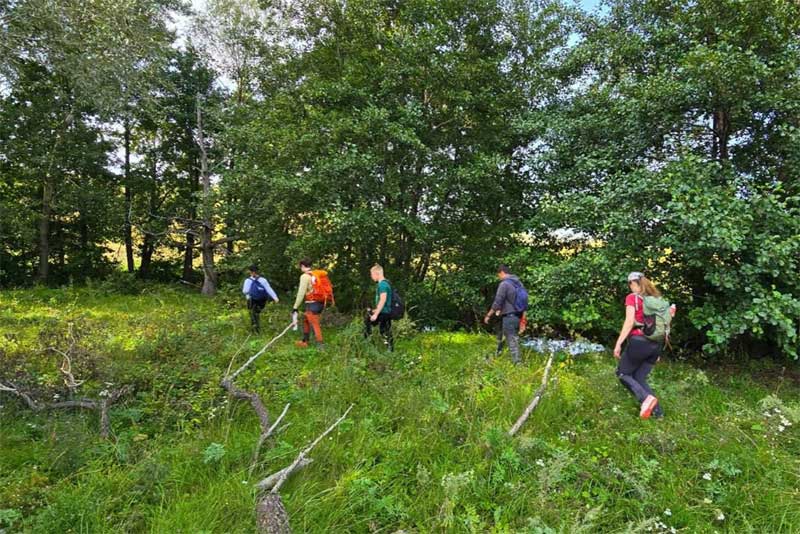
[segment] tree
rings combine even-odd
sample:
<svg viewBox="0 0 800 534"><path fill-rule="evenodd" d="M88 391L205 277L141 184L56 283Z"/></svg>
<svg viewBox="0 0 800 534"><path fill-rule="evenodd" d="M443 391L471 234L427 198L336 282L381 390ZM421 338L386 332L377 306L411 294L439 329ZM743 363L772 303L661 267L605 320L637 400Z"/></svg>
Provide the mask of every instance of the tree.
<svg viewBox="0 0 800 534"><path fill-rule="evenodd" d="M25 78L23 74L28 64L34 63L52 75L60 94L53 95L73 106L61 108L62 115L58 118L50 163L79 106L90 105L99 116L106 117L115 110L126 107L128 99L146 84L142 66L152 62L168 45L170 38L165 26L168 9L178 6L171 0L158 1L132 0L117 1L105 0L93 2L90 10L83 1L70 0L54 3L47 0L25 0L18 2L2 4L0 14L3 21L3 53L0 57L0 80L10 86ZM40 202L38 279L48 280L49 271L50 241L55 185L47 163L39 172L42 182ZM126 234L126 244L132 245Z"/></svg>
<svg viewBox="0 0 800 534"><path fill-rule="evenodd" d="M339 298L340 304L356 304L370 265L377 260L387 266L396 283L422 282L435 273L468 272L474 281L484 276L475 272L498 259L528 214L525 193L528 179L519 152L533 140L534 121L525 120L556 87L546 64L554 49L565 44L568 32L559 20L557 4L542 3L532 10L526 3L456 2L423 2L389 3L364 0L353 2L326 1L301 9L293 38L298 52L273 75L260 78L263 101L230 135L242 149L235 170L227 175L223 186L241 201L234 208L258 254L275 270L304 253L334 264L342 287L356 290Z"/></svg>
<svg viewBox="0 0 800 534"><path fill-rule="evenodd" d="M536 309L569 308L569 322L582 317L586 328L613 328L603 321L618 304L625 270L645 270L661 283L682 306L695 309L683 329L691 346L702 344L711 352L739 343L752 349L754 340L762 340L783 353L796 356L798 307L796 221L799 137L793 133L799 110L786 94L799 88L798 17L800 10L796 3L760 1L647 2L639 0L612 1L607 15L584 20L583 37L564 65L572 77L572 94L554 108L548 136L529 164L541 175L540 208L531 226L538 242L562 247L551 230L568 228L575 237L569 262L556 262L535 272L541 293L552 300ZM576 294L575 285L587 289Z"/></svg>

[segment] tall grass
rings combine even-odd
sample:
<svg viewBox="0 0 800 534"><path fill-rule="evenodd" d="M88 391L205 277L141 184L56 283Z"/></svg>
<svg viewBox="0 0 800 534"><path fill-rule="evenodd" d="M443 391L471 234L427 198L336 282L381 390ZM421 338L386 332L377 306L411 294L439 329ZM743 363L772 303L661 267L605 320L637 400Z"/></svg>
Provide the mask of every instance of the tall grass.
<svg viewBox="0 0 800 534"><path fill-rule="evenodd" d="M42 379L41 392L58 390L57 362L43 355L43 342L51 342L60 325L71 321L87 331L81 342L96 359L95 367L75 370L87 378L88 393L102 386L100 378L135 382L138 394L113 410L114 440L101 441L94 413L31 413L10 396L0 398L0 527L12 532L251 532L254 528L255 481L289 464L297 453L354 402L350 416L312 453L314 463L294 476L281 491L297 532L636 532L800 532L798 384L778 380L779 369L763 362L759 377L775 372L775 381L754 378L748 371L719 373L668 360L657 367L651 382L668 412L665 420L640 421L632 398L613 378L613 358L606 354L559 359L557 377L539 407L513 440L505 434L541 379L545 356L527 352L524 366L512 367L507 356L486 361L495 343L489 336L463 333L413 333L407 324L394 354L385 353L378 339L364 342L357 322L328 332L327 351L299 350L286 338L239 377L240 386L259 392L274 415L289 401L288 426L267 443L252 477L247 475L259 426L248 404L228 399L217 383L233 357L240 364L288 322L288 308L267 309L262 336L248 336L246 312L235 296L211 300L173 289L154 288L137 296L108 295L97 289L0 293L0 352L14 369L52 373Z"/></svg>

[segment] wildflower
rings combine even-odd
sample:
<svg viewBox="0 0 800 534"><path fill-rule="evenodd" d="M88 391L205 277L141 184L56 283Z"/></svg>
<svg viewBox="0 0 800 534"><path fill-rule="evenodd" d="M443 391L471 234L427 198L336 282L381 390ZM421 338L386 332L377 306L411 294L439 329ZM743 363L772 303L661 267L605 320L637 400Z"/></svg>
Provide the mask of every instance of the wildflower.
<svg viewBox="0 0 800 534"><path fill-rule="evenodd" d="M704 504L711 504L712 502L713 501L709 498L704 498L703 500Z"/></svg>
<svg viewBox="0 0 800 534"><path fill-rule="evenodd" d="M671 516L672 514L671 510L668 507L663 513L663 515L667 516Z"/></svg>
<svg viewBox="0 0 800 534"><path fill-rule="evenodd" d="M707 472L703 474L702 478L705 480L710 481L712 478L711 474Z"/></svg>
<svg viewBox="0 0 800 534"><path fill-rule="evenodd" d="M722 511L718 511L716 518L717 521L724 521L725 517L724 513Z"/></svg>
<svg viewBox="0 0 800 534"><path fill-rule="evenodd" d="M779 425L778 428L778 432L783 432L785 429L786 428L782 425Z"/></svg>
<svg viewBox="0 0 800 534"><path fill-rule="evenodd" d="M537 463L535 464L541 467L543 467L545 466L545 462L541 459L537 459L535 463Z"/></svg>

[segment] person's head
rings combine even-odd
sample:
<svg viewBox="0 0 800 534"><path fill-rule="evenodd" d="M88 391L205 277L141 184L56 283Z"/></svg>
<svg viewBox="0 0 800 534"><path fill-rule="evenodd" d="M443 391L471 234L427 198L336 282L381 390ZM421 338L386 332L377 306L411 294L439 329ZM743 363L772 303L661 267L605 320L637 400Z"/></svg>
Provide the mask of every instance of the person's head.
<svg viewBox="0 0 800 534"><path fill-rule="evenodd" d="M510 268L506 265L504 264L500 264L497 271L497 276L502 280L503 280L511 274Z"/></svg>
<svg viewBox="0 0 800 534"><path fill-rule="evenodd" d="M377 282L384 279L384 271L382 266L376 263L370 270L371 277L373 281Z"/></svg>
<svg viewBox="0 0 800 534"><path fill-rule="evenodd" d="M304 258L299 261L299 267L302 272L306 273L310 271L312 266L312 264L311 260L307 258Z"/></svg>
<svg viewBox="0 0 800 534"><path fill-rule="evenodd" d="M661 293L651 281L641 272L631 272L628 276L628 284L632 293L634 293L645 296L655 296L660 297Z"/></svg>
<svg viewBox="0 0 800 534"><path fill-rule="evenodd" d="M258 269L257 265L253 264L249 266L248 269L249 272L252 277L258 276Z"/></svg>

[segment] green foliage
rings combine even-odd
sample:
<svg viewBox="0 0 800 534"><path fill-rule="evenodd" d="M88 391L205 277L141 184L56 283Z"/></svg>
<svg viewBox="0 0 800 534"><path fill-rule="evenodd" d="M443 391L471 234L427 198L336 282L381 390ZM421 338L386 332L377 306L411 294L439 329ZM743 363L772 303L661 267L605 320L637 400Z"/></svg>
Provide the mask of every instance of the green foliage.
<svg viewBox="0 0 800 534"><path fill-rule="evenodd" d="M678 316L674 335L688 346L715 353L728 348L753 349L759 341L769 352L798 357L798 214L798 106L786 99L785 91L798 89L798 5L784 2L681 2L669 4L623 0L609 3L609 12L583 20L580 39L565 61L566 73L578 88L572 98L554 104L544 148L531 162L545 177L538 199L540 209L531 222L533 247L529 254L534 294L540 293L544 310L536 320L569 330L610 335L622 320L621 302L625 272L635 270L646 272L686 314ZM543 265L533 265L544 245L552 254Z"/></svg>
<svg viewBox="0 0 800 534"><path fill-rule="evenodd" d="M556 90L545 73L548 54L566 42L568 31L556 3L545 3L534 13L517 4L407 2L389 10L381 1L361 0L346 5L332 0L300 9L297 38L307 46L305 52L289 59L277 74L265 69L268 98L252 106L249 114L231 128L231 141L244 152L222 186L239 202L231 203L232 217L245 222L251 250L285 284L295 276L287 269L305 254L332 268L341 308L356 308L369 284L368 268L377 261L387 268L387 277L409 293L426 282L425 298L414 299L420 315L441 316L437 300L453 299L449 316L465 307L455 285L430 282L445 273L458 271L473 279L487 264L495 264L529 211L525 202L526 178L515 152L530 139L530 123L522 120L534 101ZM536 47L525 45L535 35Z"/></svg>
<svg viewBox="0 0 800 534"><path fill-rule="evenodd" d="M516 438L505 434L540 382L544 357L526 351L523 366L514 368L507 359L484 360L495 344L490 336L461 333L409 333L398 340L396 353L387 353L362 340L360 320L340 329L327 327L328 351L295 349L291 337L280 341L237 379L241 386L259 393L273 417L291 401L285 428L265 444L252 477L247 474L260 428L248 403L227 398L218 382L226 368L242 363L285 325L289 309L269 305L263 315L264 335L249 335L247 313L238 294L212 300L181 290L146 285L141 295L119 295L96 289L33 290L0 293L0 350L5 364L0 382L30 374L47 378L30 390L38 398L67 393L56 369L60 361L42 349L70 347L69 322L75 334L73 373L84 382L78 395L93 397L107 382L135 384L137 392L111 409L113 440L99 439L96 414L88 412L33 413L5 392L0 400L0 501L4 506L1 527L33 532L66 531L80 523L93 532L190 531L252 531L255 481L282 468L352 402L356 405L344 423L313 451L314 464L289 479L282 492L294 529L312 532L351 531L598 532L653 528L698 531L713 523L719 531L795 531L800 523L794 502L798 476L793 466L800 449L794 368L763 361L748 368L698 370L685 363L661 362L650 380L668 414L662 421L639 421L635 402L613 377L613 360L605 355L586 356L558 365L558 378ZM777 394L770 378L783 373L787 377Z"/></svg>

